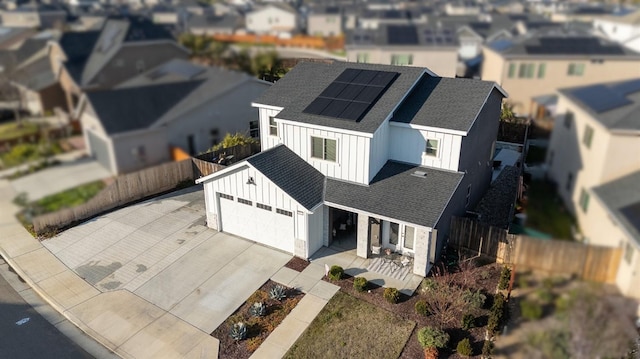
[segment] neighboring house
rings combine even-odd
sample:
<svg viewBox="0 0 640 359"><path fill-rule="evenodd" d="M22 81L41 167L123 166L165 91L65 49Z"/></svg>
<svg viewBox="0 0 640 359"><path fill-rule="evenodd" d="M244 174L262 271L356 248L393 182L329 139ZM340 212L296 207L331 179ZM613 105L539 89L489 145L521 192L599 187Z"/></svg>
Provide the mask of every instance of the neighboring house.
<svg viewBox="0 0 640 359"><path fill-rule="evenodd" d="M35 35L36 31L31 28L20 28L0 27L0 50L6 50L18 48L25 40Z"/></svg>
<svg viewBox="0 0 640 359"><path fill-rule="evenodd" d="M337 6L327 6L323 7L314 7L307 16L307 34L311 36L318 36L327 37L338 36L343 33L343 22L341 9Z"/></svg>
<svg viewBox="0 0 640 359"><path fill-rule="evenodd" d="M427 69L417 67L342 63L325 64L302 62L252 104L259 109L261 153L196 181L204 184L208 227L235 234L304 258L339 239L345 245L356 247L358 257L366 258L383 247L414 257L413 273L425 276L442 251L452 215L462 215L477 204L491 181L491 160L497 132L501 102L505 94L495 83L466 79L441 78Z"/></svg>
<svg viewBox="0 0 640 359"><path fill-rule="evenodd" d="M456 1L448 1L444 7L444 11L446 15L453 16L478 15L482 12L481 6L474 1L464 0L460 0Z"/></svg>
<svg viewBox="0 0 640 359"><path fill-rule="evenodd" d="M114 174L126 173L170 160L170 147L179 147L193 155L205 151L222 140L226 133L242 132L250 135L253 125L257 136L257 110L251 107L251 102L269 88L270 84L241 73L218 68L209 68L195 65L185 60L173 60L134 78L112 89L88 91L78 106L83 109L81 121L85 142L91 155Z"/></svg>
<svg viewBox="0 0 640 359"><path fill-rule="evenodd" d="M65 32L61 38L58 44L53 44L50 55L60 82L67 96L69 113L73 112L79 98L83 92L111 88L139 74L173 59L188 59L188 50L179 45L167 29L144 18L131 17L129 18L113 18L106 21L100 31L74 32Z"/></svg>
<svg viewBox="0 0 640 359"><path fill-rule="evenodd" d="M425 25L381 25L374 29L357 29L348 33L345 42L345 49L348 62L400 65L407 66L426 67L440 76L449 77L455 77L457 68L458 46L454 31L450 29L440 29Z"/></svg>
<svg viewBox="0 0 640 359"><path fill-rule="evenodd" d="M550 141L547 158L548 176L556 182L558 194L576 218L586 242L593 244L625 248L625 259L621 264L618 275L618 284L624 293L640 297L640 291L637 287L640 265L640 166L640 148L640 78L625 81L562 89L558 93L558 114Z"/></svg>
<svg viewBox="0 0 640 359"><path fill-rule="evenodd" d="M593 25L595 30L601 33L609 39L618 42L631 49L637 52L640 52L640 10L635 10L637 11L621 16L607 16L595 19Z"/></svg>
<svg viewBox="0 0 640 359"><path fill-rule="evenodd" d="M238 14L231 13L220 15L211 15L213 14L197 15L193 14L188 16L185 25L185 30L196 35L211 35L218 34L233 35L240 26L242 20Z"/></svg>
<svg viewBox="0 0 640 359"><path fill-rule="evenodd" d="M274 3L248 12L245 16L246 27L247 31L257 34L275 34L283 36L291 35L297 31L298 27L298 19L297 12L290 6L284 3Z"/></svg>
<svg viewBox="0 0 640 359"><path fill-rule="evenodd" d="M62 7L53 5L43 4L31 4L23 5L13 10L0 11L0 17L2 21L2 25L6 27L23 27L45 29L66 24L68 15L66 11Z"/></svg>
<svg viewBox="0 0 640 359"><path fill-rule="evenodd" d="M357 27L361 29L376 29L385 25L407 25L426 24L428 20L427 16L417 11L413 11L404 9L392 9L384 8L376 9L369 8L359 12L357 16Z"/></svg>
<svg viewBox="0 0 640 359"><path fill-rule="evenodd" d="M640 76L640 54L634 52L617 43L594 36L575 34L539 34L508 40L500 40L483 46L483 60L481 78L488 81L495 81L510 93L509 100L517 114L528 115L538 110L532 102L535 97L552 94L559 88L586 85L609 81L622 80Z"/></svg>

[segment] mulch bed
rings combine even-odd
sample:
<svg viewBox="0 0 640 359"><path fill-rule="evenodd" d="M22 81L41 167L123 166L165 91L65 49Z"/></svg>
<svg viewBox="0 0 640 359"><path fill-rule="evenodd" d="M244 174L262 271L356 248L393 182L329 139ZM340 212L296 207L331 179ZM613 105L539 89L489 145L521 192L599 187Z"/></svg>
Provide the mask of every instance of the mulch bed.
<svg viewBox="0 0 640 359"><path fill-rule="evenodd" d="M302 272L310 263L309 261L302 259L298 257L293 257L289 262L285 264L285 267L295 270L299 272Z"/></svg>
<svg viewBox="0 0 640 359"><path fill-rule="evenodd" d="M270 289L279 284L269 280L249 297L245 303L216 329L210 335L220 340L219 353L218 358L223 359L244 359L249 358L260 345L294 308L304 295L303 293L294 289L287 288L287 298L280 302L276 300L270 299L268 294ZM236 322L244 322L247 326L247 339L237 342L230 336L230 329ZM262 317L252 317L248 309L256 302L264 302L267 308L267 314Z"/></svg>
<svg viewBox="0 0 640 359"><path fill-rule="evenodd" d="M383 296L384 288L369 283L368 291L359 292L352 287L354 278L345 274L344 278L338 281L331 281L325 277L324 280L339 286L341 291L379 307L387 310L407 320L414 320L417 324L402 353L401 358L411 359L424 357L424 352L417 339L417 333L423 326L439 326L431 316L424 316L416 313L415 305L418 300L425 299L419 287L411 297L401 294L398 304L392 304L386 301ZM477 317L477 324L481 327L464 330L460 328L460 322L456 323L457 327L442 326L450 336L448 347L439 351L441 358L458 358L455 349L457 342L465 338L470 338L475 355L479 355L482 349L489 310L492 303L489 293L494 293L496 288L502 266L494 263L472 269L473 277L473 289L483 291L487 296L484 308L479 310ZM460 273L453 273L454 277Z"/></svg>

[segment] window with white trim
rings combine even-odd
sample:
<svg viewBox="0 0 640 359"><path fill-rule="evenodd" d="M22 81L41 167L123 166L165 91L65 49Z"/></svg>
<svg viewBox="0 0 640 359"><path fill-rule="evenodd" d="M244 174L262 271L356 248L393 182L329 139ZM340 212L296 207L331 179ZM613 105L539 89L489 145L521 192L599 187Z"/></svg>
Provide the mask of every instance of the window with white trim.
<svg viewBox="0 0 640 359"><path fill-rule="evenodd" d="M328 161L336 162L337 154L337 141L334 139L330 139L311 136L311 157Z"/></svg>
<svg viewBox="0 0 640 359"><path fill-rule="evenodd" d="M439 140L435 139L427 139L426 142L425 154L430 156L437 157L438 155Z"/></svg>
<svg viewBox="0 0 640 359"><path fill-rule="evenodd" d="M269 134L273 136L277 136L278 134L278 130L276 121L274 116L270 116L269 119Z"/></svg>
<svg viewBox="0 0 640 359"><path fill-rule="evenodd" d="M568 76L582 76L584 73L584 64L576 63L570 63L568 67L568 71L567 72Z"/></svg>

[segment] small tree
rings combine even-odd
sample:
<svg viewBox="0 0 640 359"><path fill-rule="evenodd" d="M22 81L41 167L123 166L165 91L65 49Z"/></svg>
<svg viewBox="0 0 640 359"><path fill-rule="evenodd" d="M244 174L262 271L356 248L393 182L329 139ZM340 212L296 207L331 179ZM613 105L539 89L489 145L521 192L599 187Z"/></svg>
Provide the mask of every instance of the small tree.
<svg viewBox="0 0 640 359"><path fill-rule="evenodd" d="M247 145L257 143L256 140L244 134L238 132L234 134L227 133L221 142L213 146L211 150L216 151L223 149L230 148L241 145Z"/></svg>
<svg viewBox="0 0 640 359"><path fill-rule="evenodd" d="M498 287L500 290L504 290L508 288L511 276L511 269L510 269L506 266L504 266L501 272Z"/></svg>
<svg viewBox="0 0 640 359"><path fill-rule="evenodd" d="M470 342L468 338L465 338L458 342L456 349L457 353L462 356L468 357L472 355L473 355L473 352Z"/></svg>
<svg viewBox="0 0 640 359"><path fill-rule="evenodd" d="M442 330L431 326L427 326L420 329L418 333L418 340L420 344L425 351L425 358L428 352L433 356L434 350L437 356L437 349L444 348L447 344L449 340L449 335Z"/></svg>

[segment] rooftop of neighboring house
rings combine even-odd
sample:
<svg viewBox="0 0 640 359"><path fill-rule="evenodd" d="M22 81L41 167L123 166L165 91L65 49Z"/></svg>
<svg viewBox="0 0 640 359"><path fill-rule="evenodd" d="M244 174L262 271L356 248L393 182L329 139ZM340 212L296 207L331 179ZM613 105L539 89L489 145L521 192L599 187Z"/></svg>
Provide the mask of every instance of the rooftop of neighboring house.
<svg viewBox="0 0 640 359"><path fill-rule="evenodd" d="M5 27L0 27L0 49L6 49L14 47L19 45L23 41L28 38L34 35L37 32L31 28Z"/></svg>
<svg viewBox="0 0 640 359"><path fill-rule="evenodd" d="M76 32L70 31L64 33L59 41L59 45L65 54L67 59L65 63L65 67L70 76L77 82L79 83L87 60L91 53L100 34L100 31L90 31Z"/></svg>
<svg viewBox="0 0 640 359"><path fill-rule="evenodd" d="M309 12L309 16L313 16L317 15L319 16L334 15L336 16L341 15L342 11L339 5L317 5L311 7Z"/></svg>
<svg viewBox="0 0 640 359"><path fill-rule="evenodd" d="M597 121L605 127L612 131L631 132L640 133L640 78L623 81L562 89L558 91L568 98L586 111Z"/></svg>
<svg viewBox="0 0 640 359"><path fill-rule="evenodd" d="M257 6L250 11L247 12L247 14L257 13L270 8L273 8L291 13L292 14L297 14L297 13L296 9L287 3L281 2L273 2L271 3L266 4L258 6Z"/></svg>
<svg viewBox="0 0 640 359"><path fill-rule="evenodd" d="M640 59L640 54L633 51L615 42L579 31L551 31L547 32L538 32L512 39L502 39L488 44L487 46L507 58L534 57L551 57L570 58L576 56L598 58L614 58L627 57L631 59Z"/></svg>
<svg viewBox="0 0 640 359"><path fill-rule="evenodd" d="M12 71L18 67L34 60L38 58L46 55L48 44L50 40L54 40L59 37L59 33L52 31L44 31L33 36L27 39L16 49L0 50L0 64L5 70Z"/></svg>
<svg viewBox="0 0 640 359"><path fill-rule="evenodd" d="M610 15L601 17L601 19L624 24L635 25L640 25L640 9L621 15Z"/></svg>
<svg viewBox="0 0 640 359"><path fill-rule="evenodd" d="M619 222L634 241L637 247L640 248L640 170L626 176L593 188L593 192L604 204L612 216Z"/></svg>
<svg viewBox="0 0 640 359"><path fill-rule="evenodd" d="M445 47L454 48L458 48L458 42L457 37L453 28L440 28L430 25L410 25L388 24L381 24L375 29L355 29L347 33L345 42L345 46L352 47L412 47L414 50Z"/></svg>
<svg viewBox="0 0 640 359"><path fill-rule="evenodd" d="M468 79L453 79L437 77L426 69L416 67L345 63L324 64L320 63L302 62L295 67L282 79L275 84L254 102L283 108L276 118L322 126L368 133L374 133L385 120L395 111L394 121L465 131L469 129L490 93L497 86L492 82Z"/></svg>
<svg viewBox="0 0 640 359"><path fill-rule="evenodd" d="M232 13L222 15L204 14L203 15L193 14L190 15L186 22L186 28L204 28L229 29L233 30L239 27L242 20L240 16Z"/></svg>
<svg viewBox="0 0 640 359"><path fill-rule="evenodd" d="M57 80L52 68L50 59L46 56L43 56L38 59L18 69L15 73L13 80L21 85L34 91L38 91L46 88L56 83Z"/></svg>
<svg viewBox="0 0 640 359"><path fill-rule="evenodd" d="M31 2L27 4L21 5L15 9L10 11L11 12L19 13L30 12L46 13L49 12L67 12L62 6L58 5L51 4L35 3Z"/></svg>

